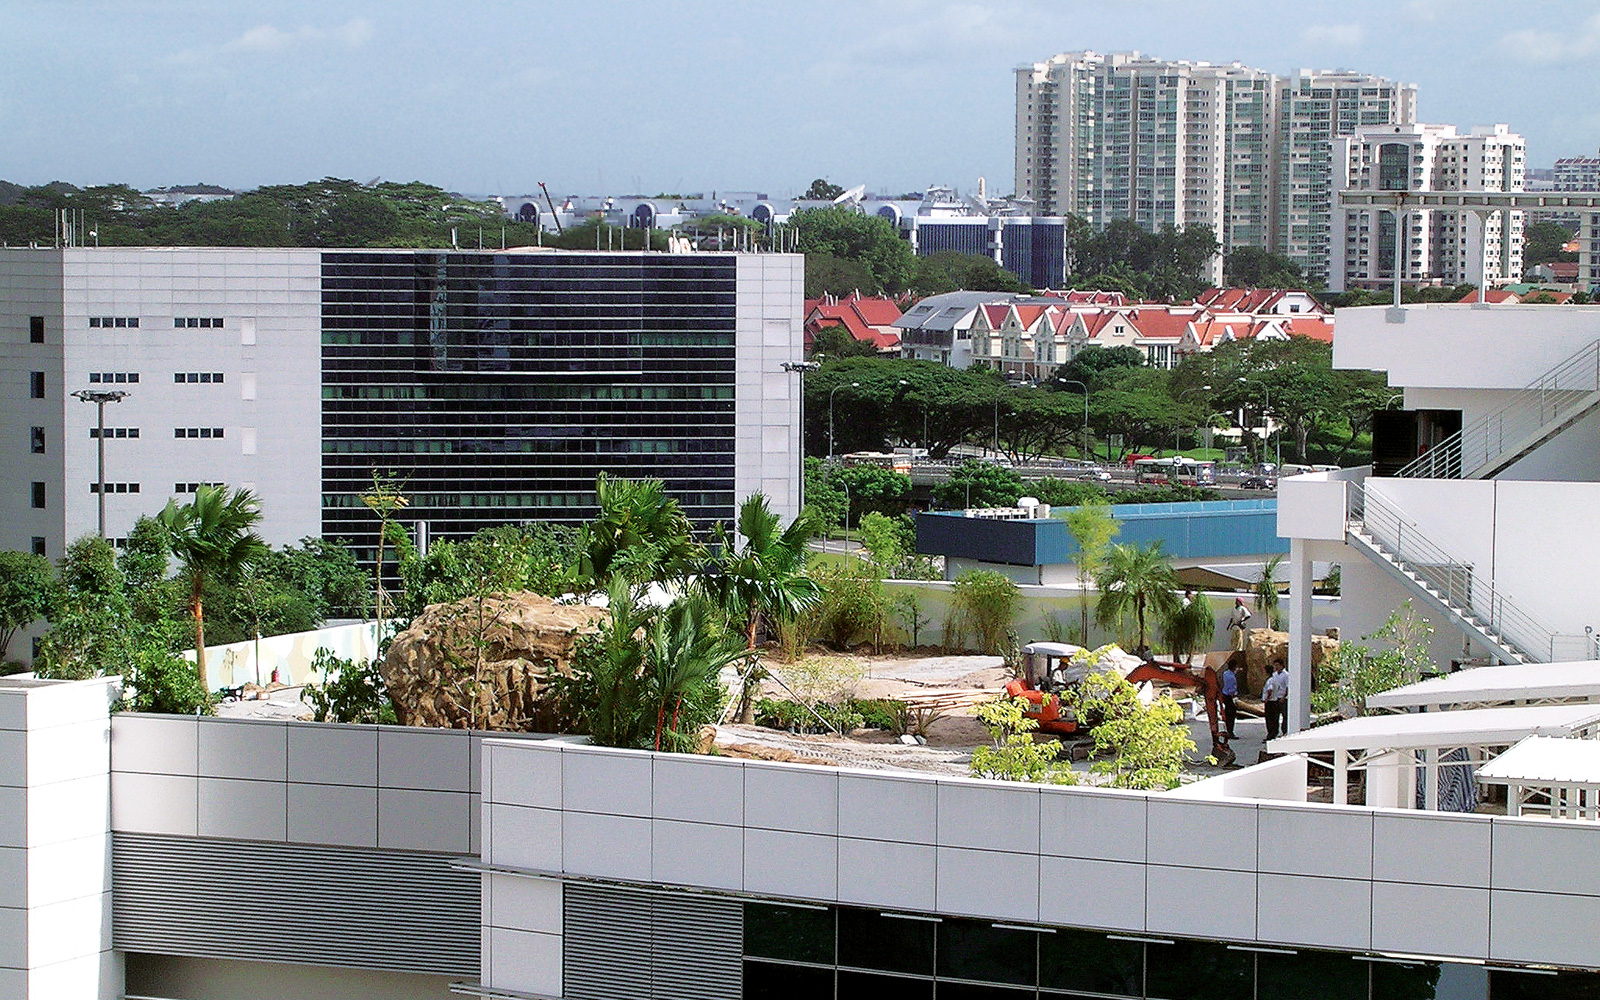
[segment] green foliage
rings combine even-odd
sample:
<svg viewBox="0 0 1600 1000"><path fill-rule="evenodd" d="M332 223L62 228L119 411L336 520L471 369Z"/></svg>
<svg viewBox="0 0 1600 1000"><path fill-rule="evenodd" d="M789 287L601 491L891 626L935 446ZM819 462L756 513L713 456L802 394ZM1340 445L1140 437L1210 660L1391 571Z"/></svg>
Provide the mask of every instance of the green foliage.
<svg viewBox="0 0 1600 1000"><path fill-rule="evenodd" d="M1162 617L1160 625L1161 638L1173 658L1191 663L1194 653L1208 651L1215 635L1216 621L1211 603L1204 593L1193 592L1186 595L1176 608Z"/></svg>
<svg viewBox="0 0 1600 1000"><path fill-rule="evenodd" d="M1096 753L1103 757L1092 766L1095 772L1107 776L1110 787L1163 791L1177 786L1185 758L1195 750L1195 745L1181 724L1183 709L1166 694L1147 705L1140 700L1137 688L1112 670L1091 674L1077 688L1071 698L1078 717L1097 719L1093 732Z"/></svg>
<svg viewBox="0 0 1600 1000"><path fill-rule="evenodd" d="M909 732L912 725L912 714L907 703L897 699L867 699L863 700L852 700L847 704L861 719L861 727L883 730L897 736Z"/></svg>
<svg viewBox="0 0 1600 1000"><path fill-rule="evenodd" d="M1565 245L1573 239L1573 233L1558 223L1549 221L1540 221L1527 226L1524 236L1524 268L1551 262L1577 262L1577 255L1564 250Z"/></svg>
<svg viewBox="0 0 1600 1000"><path fill-rule="evenodd" d="M833 704L822 702L809 707L797 701L761 698L755 705L755 721L757 725L799 733L823 734L836 731L846 733L866 726L866 720L852 703Z"/></svg>
<svg viewBox="0 0 1600 1000"><path fill-rule="evenodd" d="M813 339L812 356L825 356L829 358L870 357L878 357L880 352L874 342L855 339L849 329L841 325L834 325L818 331Z"/></svg>
<svg viewBox="0 0 1600 1000"><path fill-rule="evenodd" d="M285 546L262 560L261 572L269 579L304 594L317 621L329 618L363 618L371 609L371 596L366 577L351 551L343 542L308 536L300 540L298 546Z"/></svg>
<svg viewBox="0 0 1600 1000"><path fill-rule="evenodd" d="M997 572L988 570L972 570L962 574L953 582L951 610L959 616L961 632L971 634L976 641L980 653L988 655L1006 655L1005 640L1007 631L1011 628L1021 604L1020 589L1011 579Z"/></svg>
<svg viewBox="0 0 1600 1000"><path fill-rule="evenodd" d="M1054 378L1048 383L1051 388L1063 391L1080 392L1082 387L1069 385L1068 380L1075 380L1088 386L1091 391L1100 387L1107 375L1120 369L1145 367L1147 359L1143 351L1130 345L1120 345L1115 347L1086 349L1078 352L1072 360L1058 368Z"/></svg>
<svg viewBox="0 0 1600 1000"><path fill-rule="evenodd" d="M912 489L910 477L894 470L872 465L845 466L828 464L817 458L807 458L805 464L805 493L808 508L812 509L819 527L833 530L844 526L848 515L850 526L855 526L866 513L877 512L894 518L904 514Z"/></svg>
<svg viewBox="0 0 1600 1000"><path fill-rule="evenodd" d="M906 521L900 518L892 518L873 510L863 515L858 523L858 531L861 544L867 551L872 562L882 570L892 570L907 552Z"/></svg>
<svg viewBox="0 0 1600 1000"><path fill-rule="evenodd" d="M999 266L992 257L981 254L970 254L953 251L943 251L916 258L910 291L919 298L961 290L990 291L1009 293L1029 291L1019 278Z"/></svg>
<svg viewBox="0 0 1600 1000"><path fill-rule="evenodd" d="M1266 627L1276 630L1282 630L1282 616L1280 610L1279 582L1276 576L1284 559L1283 554L1276 554L1266 561L1257 580L1252 587L1255 598L1255 608L1262 614Z"/></svg>
<svg viewBox="0 0 1600 1000"><path fill-rule="evenodd" d="M1434 630L1429 621L1418 614L1411 601L1407 601L1391 614L1377 632L1363 638L1365 642L1378 642L1379 649L1348 641L1342 643L1336 653L1319 667L1319 683L1312 692L1312 707L1319 712L1339 711L1348 708L1357 716L1369 715L1366 700L1372 695L1420 680L1424 671L1432 668L1431 641Z"/></svg>
<svg viewBox="0 0 1600 1000"><path fill-rule="evenodd" d="M961 509L995 507L1013 507L1025 492L1021 478L1014 470L991 462L969 459L950 473L948 479L933 488L934 499L943 507Z"/></svg>
<svg viewBox="0 0 1600 1000"><path fill-rule="evenodd" d="M595 634L579 638L573 648L570 677L552 677L552 691L580 732L586 732L597 745L641 748L647 745L654 720L646 698L647 683L644 677L644 645L636 637L648 624L648 609L635 600L624 580L614 579L608 590L610 615Z"/></svg>
<svg viewBox="0 0 1600 1000"><path fill-rule="evenodd" d="M45 557L15 551L2 551L0 555L0 662L3 658L17 630L45 617L50 608L55 582L54 568Z"/></svg>
<svg viewBox="0 0 1600 1000"><path fill-rule="evenodd" d="M1181 485L1145 486L1119 492L1115 497L1116 504L1149 504L1216 501L1222 499L1222 494L1214 488Z"/></svg>
<svg viewBox="0 0 1600 1000"><path fill-rule="evenodd" d="M914 590L907 589L900 592L891 600L891 612L914 649L920 645L920 632L930 624L930 619L925 615L921 601Z"/></svg>
<svg viewBox="0 0 1600 1000"><path fill-rule="evenodd" d="M488 585L495 594L530 591L555 598L565 592L572 566L577 564L579 529L542 522L525 525L504 525L482 529L463 542L437 541L423 556L396 525L400 576L405 586L401 609L413 615L430 605L449 603L474 595Z"/></svg>
<svg viewBox="0 0 1600 1000"><path fill-rule="evenodd" d="M1135 650L1147 646L1147 617L1151 614L1163 619L1175 611L1179 601L1175 592L1179 584L1158 540L1146 546L1123 544L1110 546L1095 579L1099 595L1095 616L1099 624L1136 639Z"/></svg>
<svg viewBox="0 0 1600 1000"><path fill-rule="evenodd" d="M833 201L845 192L844 188L823 178L817 178L812 181L809 187L799 198L804 200Z"/></svg>
<svg viewBox="0 0 1600 1000"><path fill-rule="evenodd" d="M1029 484L1027 492L1042 502L1056 508L1067 508L1090 504L1107 504L1111 495L1098 483L1050 477L1044 477Z"/></svg>
<svg viewBox="0 0 1600 1000"><path fill-rule="evenodd" d="M203 597L206 583L211 580L229 582L236 579L245 565L266 555L270 550L253 529L261 520L260 503L251 491L201 486L191 503L181 506L173 499L156 517L166 534L180 568L180 574L189 585L196 643L196 673L202 687L208 688L205 649Z"/></svg>
<svg viewBox="0 0 1600 1000"><path fill-rule="evenodd" d="M591 592L608 589L614 578L633 584L681 579L697 566L701 556L700 547L693 541L691 525L677 501L668 496L663 481L655 479L636 480L614 479L601 472L596 478L597 516L581 527L576 541L577 559L570 580L575 589Z"/></svg>
<svg viewBox="0 0 1600 1000"><path fill-rule="evenodd" d="M914 442L925 445L934 459L942 459L954 445L962 443L984 429L992 429L995 402L1005 386L994 374L976 369L960 370L930 361L913 361L889 358L828 359L820 370L805 377L806 453L820 456L828 453L829 403L832 394L836 453L884 449L887 442ZM813 261L808 257L808 273Z"/></svg>
<svg viewBox="0 0 1600 1000"><path fill-rule="evenodd" d="M1100 573L1111 541L1120 531L1120 523L1111 513L1109 502L1104 499L1086 502L1067 512L1064 518L1067 529L1078 549L1076 571L1080 586L1080 633L1086 643L1089 630L1089 583Z"/></svg>
<svg viewBox="0 0 1600 1000"><path fill-rule="evenodd" d="M862 637L879 647L888 621L888 603L881 577L869 567L858 560L840 564L823 564L813 569L812 573L820 591L820 598L810 616L814 622L813 634L820 636L836 649L848 649L851 643Z"/></svg>
<svg viewBox="0 0 1600 1000"><path fill-rule="evenodd" d="M1037 743L1032 735L1040 723L1024 716L1031 706L1024 698L1002 698L979 705L974 714L990 734L991 744L974 748L969 768L973 777L992 779L1068 785L1077 783L1076 775L1058 760L1059 745L1054 741Z"/></svg>
<svg viewBox="0 0 1600 1000"><path fill-rule="evenodd" d="M915 269L915 259L908 243L901 238L891 223L876 216L866 216L850 209L830 207L795 212L788 223L797 235L797 249L807 254L824 254L837 260L850 261L862 267L872 282L867 287L831 288L825 290L842 296L856 290L869 295L899 292L907 287ZM808 275L808 295L812 294Z"/></svg>
<svg viewBox="0 0 1600 1000"><path fill-rule="evenodd" d="M636 250L647 249L661 251L667 250L668 236L665 230L621 227L607 223L598 215L568 227L560 233L553 236L546 234L539 238L543 245L564 249L583 250Z"/></svg>
<svg viewBox="0 0 1600 1000"><path fill-rule="evenodd" d="M1228 285L1256 288L1302 289L1306 287L1306 281L1302 269L1291 258L1270 252L1261 247L1247 246L1236 249L1225 257L1224 270Z"/></svg>
<svg viewBox="0 0 1600 1000"><path fill-rule="evenodd" d="M147 516L139 516L129 532L126 543L118 559L118 564L130 589L136 591L149 587L165 579L169 569L171 546L165 529L157 519Z"/></svg>
<svg viewBox="0 0 1600 1000"><path fill-rule="evenodd" d="M396 724L396 714L377 661L356 661L338 657L325 648L319 648L314 655L313 670L324 678L323 685L307 684L305 691L312 707L315 719L322 722Z"/></svg>
<svg viewBox="0 0 1600 1000"><path fill-rule="evenodd" d="M654 615L645 641L646 694L655 708L653 750L691 750L700 726L712 720L725 697L719 678L721 670L737 661L746 653L738 636L715 626L713 611L703 600L680 599Z"/></svg>
<svg viewBox="0 0 1600 1000"><path fill-rule="evenodd" d="M192 664L177 654L174 648L186 642L187 634L176 621L170 619L152 626L143 626L134 640L129 643L124 696L126 707L133 711L182 715L211 714L213 709L208 692L201 686Z"/></svg>
<svg viewBox="0 0 1600 1000"><path fill-rule="evenodd" d="M59 583L53 595L48 615L50 630L43 638L35 668L43 676L72 679L121 673L126 662L133 622L114 548L106 540L87 535L70 544L62 560Z"/></svg>
<svg viewBox="0 0 1600 1000"><path fill-rule="evenodd" d="M1166 299L1191 298L1208 286L1202 272L1219 248L1210 226L1166 227L1153 234L1131 220L1117 220L1096 233L1086 225L1073 226L1068 235L1069 271L1083 278L1069 278L1068 285L1081 288L1110 288L1139 298Z"/></svg>

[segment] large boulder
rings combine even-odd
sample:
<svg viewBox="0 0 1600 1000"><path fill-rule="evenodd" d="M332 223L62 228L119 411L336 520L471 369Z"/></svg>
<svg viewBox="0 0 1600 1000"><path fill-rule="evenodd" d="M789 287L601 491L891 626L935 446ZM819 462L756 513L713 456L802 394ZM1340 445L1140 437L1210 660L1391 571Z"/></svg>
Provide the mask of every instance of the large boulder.
<svg viewBox="0 0 1600 1000"><path fill-rule="evenodd" d="M1259 696L1266 677L1271 673L1273 664L1281 662L1288 664L1289 633L1265 629L1250 629L1245 643L1246 665L1246 676L1244 682L1244 692L1253 697ZM1311 658L1314 678L1320 664L1331 657L1339 648L1339 640L1325 635L1312 635Z"/></svg>
<svg viewBox="0 0 1600 1000"><path fill-rule="evenodd" d="M474 598L429 607L393 640L381 670L402 725L511 731L527 730L539 715L540 691L551 672L569 673L573 648L580 636L595 632L606 611L585 605L558 604L543 595L524 592L487 597L481 604Z"/></svg>

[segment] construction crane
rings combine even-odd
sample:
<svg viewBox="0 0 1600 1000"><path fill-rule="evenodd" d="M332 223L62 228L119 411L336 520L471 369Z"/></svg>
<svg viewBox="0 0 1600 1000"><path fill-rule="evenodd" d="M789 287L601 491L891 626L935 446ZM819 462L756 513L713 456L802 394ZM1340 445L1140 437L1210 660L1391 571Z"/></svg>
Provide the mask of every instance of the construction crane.
<svg viewBox="0 0 1600 1000"><path fill-rule="evenodd" d="M552 199L545 183L541 181L538 185L543 193L549 206L551 214L560 235L564 231Z"/></svg>

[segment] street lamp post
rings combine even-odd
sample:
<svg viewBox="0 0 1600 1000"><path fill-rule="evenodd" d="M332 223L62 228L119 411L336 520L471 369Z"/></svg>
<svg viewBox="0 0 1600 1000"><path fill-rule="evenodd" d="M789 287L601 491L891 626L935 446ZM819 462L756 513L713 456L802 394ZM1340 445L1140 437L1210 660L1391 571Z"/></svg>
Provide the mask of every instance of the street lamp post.
<svg viewBox="0 0 1600 1000"><path fill-rule="evenodd" d="M1267 440L1273 433L1270 424L1270 386L1265 386L1263 390L1264 394L1264 401L1262 410L1263 428L1264 435L1262 439L1263 458ZM1275 465L1281 465L1281 438L1275 441ZM1236 380L1241 383L1247 383L1248 379L1242 376Z"/></svg>
<svg viewBox="0 0 1600 1000"><path fill-rule="evenodd" d="M82 401L96 404L97 410L98 482L97 486L98 500L98 534L102 539L106 538L106 521L105 436L104 408L107 403L119 402L129 394L125 391L115 390L85 390L77 390L71 394Z"/></svg>
<svg viewBox="0 0 1600 1000"><path fill-rule="evenodd" d="M819 361L784 362L781 367L784 371L798 376L799 386L799 456L800 468L798 509L803 512L805 505L805 459L804 378L807 373L818 370L821 366Z"/></svg>
<svg viewBox="0 0 1600 1000"><path fill-rule="evenodd" d="M846 387L841 384L833 388L829 394L829 462L833 462L835 450L834 423L834 414L833 410L834 396L840 389ZM859 382L851 382L848 387L859 388Z"/></svg>
<svg viewBox="0 0 1600 1000"><path fill-rule="evenodd" d="M1083 420L1081 430L1083 441L1082 454L1085 458L1089 457L1089 443L1087 422L1089 401L1089 389L1085 383L1079 380L1059 379L1060 384L1074 384L1083 388Z"/></svg>

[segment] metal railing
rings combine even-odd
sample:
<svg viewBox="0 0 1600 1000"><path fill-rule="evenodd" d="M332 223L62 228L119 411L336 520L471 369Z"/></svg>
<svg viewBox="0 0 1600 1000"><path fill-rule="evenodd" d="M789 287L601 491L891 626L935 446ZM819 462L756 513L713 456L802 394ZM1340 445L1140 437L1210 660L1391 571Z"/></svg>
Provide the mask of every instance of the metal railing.
<svg viewBox="0 0 1600 1000"><path fill-rule="evenodd" d="M1347 519L1378 548L1406 570L1468 624L1498 638L1503 646L1531 661L1551 662L1561 658L1590 659L1594 644L1588 636L1556 633L1511 601L1492 579L1476 575L1473 564L1456 558L1426 536L1417 525L1389 501L1364 489L1361 485L1351 481L1347 485Z"/></svg>
<svg viewBox="0 0 1600 1000"><path fill-rule="evenodd" d="M1519 391L1502 407L1453 434L1396 472L1396 477L1457 479L1465 478L1513 448L1535 439L1541 430L1558 424L1580 412L1591 395L1600 391L1600 340L1594 341L1564 360Z"/></svg>

